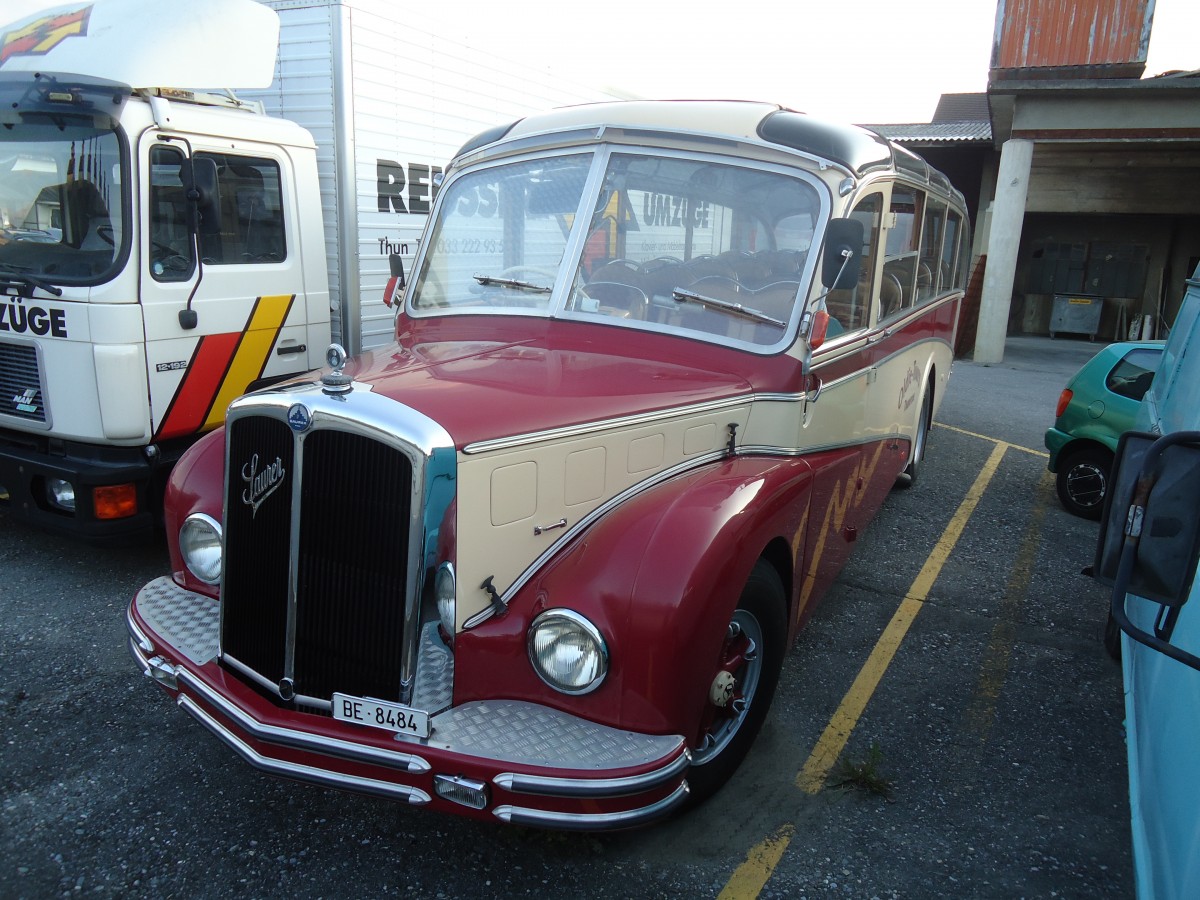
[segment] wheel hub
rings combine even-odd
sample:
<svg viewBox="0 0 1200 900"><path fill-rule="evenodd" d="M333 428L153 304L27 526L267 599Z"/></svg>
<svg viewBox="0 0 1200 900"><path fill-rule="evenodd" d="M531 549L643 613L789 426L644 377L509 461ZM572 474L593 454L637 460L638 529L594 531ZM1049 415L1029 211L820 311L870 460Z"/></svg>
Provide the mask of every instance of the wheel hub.
<svg viewBox="0 0 1200 900"><path fill-rule="evenodd" d="M724 709L730 704L734 697L737 683L736 677L729 671L723 670L718 672L711 685L709 695L709 700L714 706Z"/></svg>

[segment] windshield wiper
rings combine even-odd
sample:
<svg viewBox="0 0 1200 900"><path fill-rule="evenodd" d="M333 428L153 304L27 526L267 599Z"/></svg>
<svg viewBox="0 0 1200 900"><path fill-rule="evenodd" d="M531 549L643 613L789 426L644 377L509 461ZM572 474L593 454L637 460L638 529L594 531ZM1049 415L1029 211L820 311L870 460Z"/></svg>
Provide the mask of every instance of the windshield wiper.
<svg viewBox="0 0 1200 900"><path fill-rule="evenodd" d="M477 274L471 276L482 286L497 285L535 293L552 293L552 288L516 279Z"/></svg>
<svg viewBox="0 0 1200 900"><path fill-rule="evenodd" d="M678 302L694 302L707 307L711 307L733 315L768 324L781 328L786 328L787 323L756 309L732 302L713 298L680 288L675 288L672 292L672 297Z"/></svg>
<svg viewBox="0 0 1200 900"><path fill-rule="evenodd" d="M62 295L62 289L43 279L24 271L19 267L9 264L0 264L0 286L7 289L16 288L21 296L32 297L32 288L37 287L57 297Z"/></svg>

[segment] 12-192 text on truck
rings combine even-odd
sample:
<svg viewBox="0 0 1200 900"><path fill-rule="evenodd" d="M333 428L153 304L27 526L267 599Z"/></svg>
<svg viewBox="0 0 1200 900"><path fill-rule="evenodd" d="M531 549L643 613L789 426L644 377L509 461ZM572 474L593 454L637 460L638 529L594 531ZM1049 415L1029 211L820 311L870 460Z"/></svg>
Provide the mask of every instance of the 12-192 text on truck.
<svg viewBox="0 0 1200 900"><path fill-rule="evenodd" d="M560 828L603 829L643 823L714 792L738 766L764 719L788 645L898 477L915 478L949 369L967 262L967 226L961 196L919 158L872 133L756 103L643 102L572 107L498 127L465 146L449 166L396 324L396 345L344 361L334 349L331 371L234 401L223 429L203 439L175 469L166 504L173 573L143 587L129 608L130 646L140 666L248 763L268 772L493 820Z"/></svg>

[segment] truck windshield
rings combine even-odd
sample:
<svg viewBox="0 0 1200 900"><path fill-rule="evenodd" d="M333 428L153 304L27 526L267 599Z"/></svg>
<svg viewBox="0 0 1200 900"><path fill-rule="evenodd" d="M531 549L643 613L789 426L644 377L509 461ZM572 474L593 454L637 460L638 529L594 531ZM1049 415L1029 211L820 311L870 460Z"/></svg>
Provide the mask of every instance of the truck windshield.
<svg viewBox="0 0 1200 900"><path fill-rule="evenodd" d="M554 155L477 169L448 182L440 197L435 222L409 301L414 312L472 312L558 316L686 335L762 351L785 344L799 315L799 300L806 296L814 262L809 251L829 210L825 194L808 175L749 162L685 154L602 151L595 154Z"/></svg>
<svg viewBox="0 0 1200 900"><path fill-rule="evenodd" d="M0 274L25 275L52 283L93 285L109 278L121 253L125 232L121 153L121 143L112 128L97 127L87 119L33 113L0 129Z"/></svg>

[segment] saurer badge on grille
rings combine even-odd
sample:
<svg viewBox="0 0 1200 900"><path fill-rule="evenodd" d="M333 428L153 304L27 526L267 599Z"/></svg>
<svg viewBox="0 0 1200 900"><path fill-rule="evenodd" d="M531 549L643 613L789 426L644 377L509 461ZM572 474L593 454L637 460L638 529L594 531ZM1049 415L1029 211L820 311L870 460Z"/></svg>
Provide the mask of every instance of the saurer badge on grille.
<svg viewBox="0 0 1200 900"><path fill-rule="evenodd" d="M242 503L251 507L253 517L261 505L281 484L286 473L280 457L260 470L258 454L254 454L249 462L242 467L241 476L247 486L242 493Z"/></svg>

